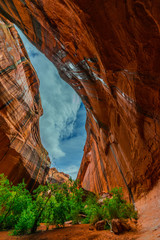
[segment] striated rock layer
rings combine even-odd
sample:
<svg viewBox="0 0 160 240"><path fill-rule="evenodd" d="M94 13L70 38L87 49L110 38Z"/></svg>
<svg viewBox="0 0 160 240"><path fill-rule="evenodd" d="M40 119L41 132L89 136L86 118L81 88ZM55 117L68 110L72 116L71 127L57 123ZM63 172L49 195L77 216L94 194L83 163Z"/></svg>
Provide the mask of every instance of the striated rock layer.
<svg viewBox="0 0 160 240"><path fill-rule="evenodd" d="M4 22L0 18L0 98L0 173L5 173L13 183L17 183L23 179L24 177L29 189L33 188L38 183L43 183L50 166L50 162L47 151L43 147L41 143L39 131L39 118L42 114L42 110L39 92L39 81L35 71L31 63L21 40L18 35L18 34L13 25L9 22Z"/></svg>
<svg viewBox="0 0 160 240"><path fill-rule="evenodd" d="M0 173L5 173L15 184L25 179L29 189L31 189L37 185L46 182L51 182L62 183L69 180L69 175L57 171L55 168L49 169L50 165L50 160L47 152L43 147L41 143L39 131L39 117L42 115L43 111L40 98L39 89L39 80L27 54L23 44L13 24L3 18L4 22L0 18L0 47L1 51L0 58L0 140L1 144L0 151Z"/></svg>
<svg viewBox="0 0 160 240"><path fill-rule="evenodd" d="M86 128L87 132L87 139L84 150L84 154L78 176L84 188L95 192L108 191L111 187L122 186L126 194L133 201L146 193L156 185L160 175L160 69L159 65L160 43L160 0L113 0L109 1L103 0L86 1L82 0L33 0L1 0L0 5L0 12L11 21L18 25L34 45L35 45L56 65L62 78L72 86L81 98L86 108L87 114ZM24 109L21 114L17 112L16 117L24 115ZM22 147L29 146L24 141ZM7 109L7 113L10 117L11 112ZM8 103L9 99L2 104Z"/></svg>
<svg viewBox="0 0 160 240"><path fill-rule="evenodd" d="M56 183L60 184L58 183L63 183L68 181L70 177L69 175L62 172L58 172L56 168L50 168L46 178L47 178L46 181L50 183Z"/></svg>

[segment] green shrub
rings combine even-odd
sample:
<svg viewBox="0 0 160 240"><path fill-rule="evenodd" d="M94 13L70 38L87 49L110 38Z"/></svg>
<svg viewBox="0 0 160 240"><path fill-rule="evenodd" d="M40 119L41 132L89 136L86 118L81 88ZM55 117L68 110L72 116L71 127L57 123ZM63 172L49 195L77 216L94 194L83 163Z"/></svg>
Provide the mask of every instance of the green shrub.
<svg viewBox="0 0 160 240"><path fill-rule="evenodd" d="M28 208L22 212L18 221L16 225L14 226L13 235L20 235L24 234L29 233L31 228L32 228L35 221L35 216L33 210L34 209L30 209Z"/></svg>
<svg viewBox="0 0 160 240"><path fill-rule="evenodd" d="M105 218L109 220L116 218L137 218L137 213L134 209L134 208L133 204L128 203L123 199L123 195L122 188L115 188L111 190L112 198L108 199L105 200L104 203L103 209L104 217Z"/></svg>
<svg viewBox="0 0 160 240"><path fill-rule="evenodd" d="M99 221L102 220L103 220L103 209L99 206L95 206L97 207L93 208L93 211L90 218L90 223L94 224Z"/></svg>
<svg viewBox="0 0 160 240"><path fill-rule="evenodd" d="M46 224L46 225L48 229L49 225L53 225L54 221L54 209L56 202L55 198L52 196L51 195L50 201L47 202L49 203L47 203L45 208L43 212L42 213L40 220L40 222L42 222Z"/></svg>
<svg viewBox="0 0 160 240"><path fill-rule="evenodd" d="M89 195L85 202L84 211L86 215L86 219L83 220L83 223L92 223L94 224L95 222L103 219L101 208L99 204L97 203L97 199L96 195L94 198L92 195Z"/></svg>
<svg viewBox="0 0 160 240"><path fill-rule="evenodd" d="M113 218L137 218L137 214L132 204L126 202L123 198L123 193L121 188L116 188L111 190L112 198L104 200L104 204L100 206L97 201L98 197L91 194L86 198L83 189L78 187L78 181L72 181L60 185L56 184L50 184L43 186L40 185L32 194L25 188L26 186L24 182L21 183L15 186L2 174L0 176L0 229L13 229L13 235L18 235L35 232L40 223L42 222L46 224L47 228L51 225L55 225L58 227L64 226L65 221L72 220L73 224L76 224L80 222L87 223L95 223L100 220L106 220L105 230L110 227L110 223ZM82 214L87 217L83 219L81 218Z"/></svg>
<svg viewBox="0 0 160 240"><path fill-rule="evenodd" d="M115 188L111 190L112 197L110 199L108 198L105 199L103 204L102 206L97 203L97 199L92 197L93 198L88 198L86 201L86 205L84 209L85 213L87 217L86 218L83 222L86 223L95 223L98 221L103 220L107 220L105 228L108 228L109 226L110 221L115 218L133 218L137 219L137 213L134 209L134 207L132 204L128 203L123 199L123 195L122 188Z"/></svg>
<svg viewBox="0 0 160 240"><path fill-rule="evenodd" d="M3 229L12 229L16 225L21 214L31 203L32 201L31 196L28 190L26 190L26 186L24 182L21 183L16 186L13 186L2 173L0 176L0 228Z"/></svg>
<svg viewBox="0 0 160 240"><path fill-rule="evenodd" d="M81 220L80 214L84 214L84 204L83 200L84 192L82 188L78 189L78 182L76 181L72 184L74 185L70 187L70 192L68 202L69 207L68 208L69 212L68 210L67 220L72 220L74 225L78 223L81 222L82 218Z"/></svg>

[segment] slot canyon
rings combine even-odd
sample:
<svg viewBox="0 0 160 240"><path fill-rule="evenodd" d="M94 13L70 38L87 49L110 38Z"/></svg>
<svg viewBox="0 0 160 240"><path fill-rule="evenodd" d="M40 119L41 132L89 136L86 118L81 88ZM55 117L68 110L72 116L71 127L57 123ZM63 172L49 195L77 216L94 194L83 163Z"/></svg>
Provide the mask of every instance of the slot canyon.
<svg viewBox="0 0 160 240"><path fill-rule="evenodd" d="M0 144L0 172L5 174L16 184L24 178L30 190L53 176L48 155L41 142L39 130L39 119L43 112L39 91L39 80L21 40L14 26L15 23L33 44L56 66L62 79L68 83L79 95L86 109L87 114L86 127L87 135L82 162L77 177L80 181L81 186L85 189L96 193L107 192L114 187L123 187L125 197L135 204L140 213L144 213L141 223L143 227L149 231L158 226L160 209L159 197L160 189L160 61L160 0L78 0L8 0L0 0Z"/></svg>

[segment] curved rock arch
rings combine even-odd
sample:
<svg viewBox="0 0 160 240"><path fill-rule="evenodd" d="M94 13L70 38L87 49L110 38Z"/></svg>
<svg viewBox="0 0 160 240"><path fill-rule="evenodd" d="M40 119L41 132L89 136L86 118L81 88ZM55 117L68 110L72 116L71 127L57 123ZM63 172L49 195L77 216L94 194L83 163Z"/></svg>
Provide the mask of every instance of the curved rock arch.
<svg viewBox="0 0 160 240"><path fill-rule="evenodd" d="M62 78L75 89L81 98L86 108L87 114L86 128L87 132L87 138L84 150L84 154L78 176L83 187L89 190L97 192L106 191L115 186L123 186L126 195L135 200L142 194L149 191L156 184L160 174L160 122L160 78L159 58L160 40L160 34L159 30L160 24L160 5L158 1L140 0L118 1L114 0L110 1L102 0L100 4L98 0L91 1L61 0L36 0L32 1L26 0L3 0L0 4L0 11L2 20L8 19L19 27L34 45L48 57L56 66Z"/></svg>

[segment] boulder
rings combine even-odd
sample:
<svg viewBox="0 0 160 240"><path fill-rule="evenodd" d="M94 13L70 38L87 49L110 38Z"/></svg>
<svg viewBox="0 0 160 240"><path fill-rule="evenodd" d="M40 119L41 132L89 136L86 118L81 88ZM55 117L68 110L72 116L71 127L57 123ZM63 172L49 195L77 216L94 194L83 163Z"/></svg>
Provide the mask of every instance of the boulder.
<svg viewBox="0 0 160 240"><path fill-rule="evenodd" d="M96 230L104 230L104 225L105 227L106 221L104 220L100 220L102 221L98 221L95 225Z"/></svg>
<svg viewBox="0 0 160 240"><path fill-rule="evenodd" d="M125 231L127 231L131 230L131 228L129 224L126 224L128 223L120 219L112 219L111 226L112 224L112 230L115 234L119 234Z"/></svg>

